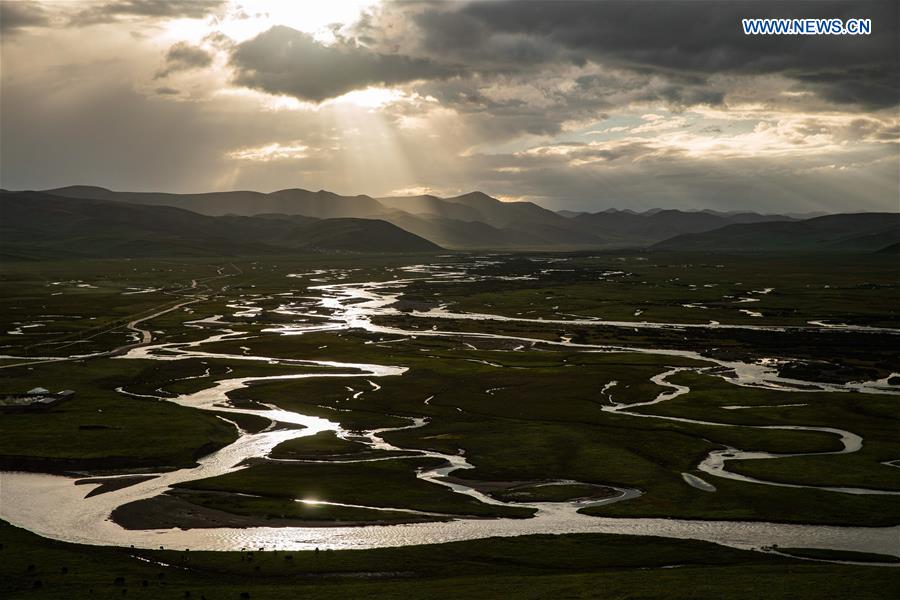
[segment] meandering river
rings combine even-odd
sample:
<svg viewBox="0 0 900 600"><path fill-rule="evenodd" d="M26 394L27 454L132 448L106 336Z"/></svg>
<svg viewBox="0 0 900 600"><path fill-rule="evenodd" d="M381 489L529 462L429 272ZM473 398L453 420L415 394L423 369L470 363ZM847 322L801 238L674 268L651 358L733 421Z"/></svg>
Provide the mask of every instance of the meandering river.
<svg viewBox="0 0 900 600"><path fill-rule="evenodd" d="M736 548L805 547L876 553L900 557L900 528L836 527L756 522L591 517L576 512L587 505L630 500L642 492L623 488L614 498L590 502L515 503L537 509L535 517L527 519L466 519L408 524L341 527L277 527L126 530L108 518L115 507L160 495L175 484L220 475L240 468L249 459L265 457L281 442L326 431L363 441L373 448L441 459L444 466L420 473L419 477L496 506L506 504L446 476L472 467L464 456L401 448L386 443L382 436L388 429L351 434L334 421L268 406L262 411L228 406L228 393L256 382L315 377L339 377L356 379L377 390L379 378L403 375L404 366L281 359L243 354L233 355L204 351L204 346L226 339L242 338L246 333L228 330L219 315L193 321L193 326L210 330L206 339L188 343L145 344L130 349L120 359L180 360L187 358L215 358L310 366L311 373L219 379L198 392L162 399L200 410L252 414L304 428L270 428L257 433L243 433L237 441L201 459L196 467L161 473L152 479L85 499L92 485L74 485L75 478L15 471L0 473L0 518L49 538L85 544L204 550L235 550L253 548L305 550L390 547L531 534L608 533L702 540ZM527 344L562 346L587 352L627 351L694 358L719 368L714 373L736 385L792 391L854 391L885 394L900 394L887 380L840 385L810 382L780 377L772 364L714 360L689 351L612 347L491 334L437 330L407 330L373 324L374 316L400 314L390 306L398 299L409 278L359 283L327 282L308 288L317 295L315 309L285 303L276 312L297 317L304 322L268 331L297 336L312 331L360 329L401 339L429 336L465 339L492 338ZM759 480L727 471L728 460L769 459L800 455L747 452L730 448L710 453L697 467L709 480L685 473L685 480L691 485L715 494L715 478L727 478L760 485L811 487ZM668 401L690 390L667 379L686 368L676 368L654 376L653 381L666 388L654 400L626 405L609 400L603 410L650 419L663 419L727 427L737 425L634 412L636 408ZM603 321L594 319L564 320L517 319L485 314L453 313L443 308L411 313L416 318L513 320L522 322L639 327L717 327L713 325L657 324ZM843 448L830 454L856 452L864 441L852 432L832 428L797 426L771 426L762 428L816 431L838 436ZM426 265L406 269L406 275L463 280L471 276L463 269L448 270ZM865 494L899 494L866 488L824 487L834 493ZM260 313L240 304L245 319ZM426 419L409 419L408 427L421 427ZM611 382L597 393L608 396L616 382ZM898 330L877 330L893 336ZM755 329L785 329L753 325Z"/></svg>

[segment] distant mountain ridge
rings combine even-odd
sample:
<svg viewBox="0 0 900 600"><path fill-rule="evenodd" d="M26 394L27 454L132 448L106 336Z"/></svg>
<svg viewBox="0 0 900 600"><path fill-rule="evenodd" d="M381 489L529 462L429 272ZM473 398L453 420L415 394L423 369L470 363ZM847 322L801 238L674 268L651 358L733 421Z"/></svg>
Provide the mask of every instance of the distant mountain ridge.
<svg viewBox="0 0 900 600"><path fill-rule="evenodd" d="M719 213L712 211L683 211L671 209L655 209L641 213L628 210L618 210L613 209L595 213L582 213L569 218L572 222L586 231L590 231L596 235L618 236L624 242L647 245L683 234L709 231L732 224L761 222L790 221L790 217L779 215L763 215L751 212L737 213Z"/></svg>
<svg viewBox="0 0 900 600"><path fill-rule="evenodd" d="M798 251L811 252L876 252L895 253L900 240L900 213L858 213L830 215L800 221L734 224L707 232L679 235L655 244L651 249L687 251L760 252Z"/></svg>
<svg viewBox="0 0 900 600"><path fill-rule="evenodd" d="M748 212L686 211L662 208L643 211L609 209L595 213L551 211L530 202L504 202L478 191L447 198L430 195L399 197L344 196L323 190L286 189L270 193L243 191L179 194L144 192L119 192L92 186L72 186L41 192L3 192L1 231L4 255L11 256L71 251L82 254L135 255L198 254L264 254L282 252L427 252L445 248L459 250L518 250L557 251L647 248L654 250L748 252L758 251L897 252L897 214L829 215L808 219Z"/></svg>
<svg viewBox="0 0 900 600"><path fill-rule="evenodd" d="M274 215L263 217L203 215L177 207L135 204L118 201L63 197L37 192L1 192L0 197L0 254L6 258L189 256L230 256L298 253L332 253L337 252L380 253L429 252L442 250L437 245L385 221L376 219L293 217Z"/></svg>
<svg viewBox="0 0 900 600"><path fill-rule="evenodd" d="M73 198L106 200L136 204L174 206L210 216L275 214L298 215L320 218L341 218L381 219L443 247L454 249L501 249L570 250L646 246L680 234L707 231L733 223L790 220L787 216L750 213L717 213L710 211L655 210L638 213L628 210L610 210L594 213L558 213L529 202L503 202L478 191L447 198L428 195L400 197L343 196L323 190L314 192L297 188L265 193L250 191L217 192L197 194L176 194L145 192L118 192L92 186L71 186L46 191L45 193Z"/></svg>
<svg viewBox="0 0 900 600"><path fill-rule="evenodd" d="M132 204L174 206L205 215L216 216L234 215L251 216L258 214L300 214L320 218L352 217L363 218L373 217L385 212L384 208L369 196L342 196L323 190L316 192L299 189L286 189L267 194L254 191L239 191L180 194L149 192L117 192L102 187L86 186L71 186L42 191L47 194L72 198L126 202Z"/></svg>

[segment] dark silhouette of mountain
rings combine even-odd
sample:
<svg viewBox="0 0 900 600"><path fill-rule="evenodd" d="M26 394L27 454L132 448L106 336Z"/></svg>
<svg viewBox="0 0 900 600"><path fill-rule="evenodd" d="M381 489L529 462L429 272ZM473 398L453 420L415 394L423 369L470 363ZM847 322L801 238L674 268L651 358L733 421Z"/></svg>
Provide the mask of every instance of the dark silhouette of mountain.
<svg viewBox="0 0 900 600"><path fill-rule="evenodd" d="M568 219L530 202L502 202L479 191L449 198L426 196L378 198L382 205L395 210L383 218L444 246L456 248L547 248L566 249L602 247L608 245L606 240L574 227Z"/></svg>
<svg viewBox="0 0 900 600"><path fill-rule="evenodd" d="M554 212L543 208L531 202L502 202L479 191L477 191L446 199L447 201L473 208L479 211L482 217L480 220L496 227L525 227L530 224L556 225L564 227L568 225L568 220Z"/></svg>
<svg viewBox="0 0 900 600"><path fill-rule="evenodd" d="M281 190L267 194L249 191L219 192L196 194L178 194L143 192L116 192L104 188L88 186L71 186L46 191L46 193L65 197L125 202L134 204L174 206L206 215L245 215L272 214L303 215L324 218L346 217L363 218L380 218L441 245L454 248L595 248L609 245L606 240L572 226L568 219L529 202L502 202L478 191L447 199L434 196L391 197L376 199L365 195L343 196L322 190L315 192L299 189Z"/></svg>
<svg viewBox="0 0 900 600"><path fill-rule="evenodd" d="M559 214L567 218L572 218L582 214L587 214L588 211L575 211L563 209L564 210L555 211Z"/></svg>
<svg viewBox="0 0 900 600"><path fill-rule="evenodd" d="M708 232L680 235L656 244L651 248L662 250L683 250L761 252L794 251L829 252L875 252L888 249L900 241L900 213L859 213L831 215L800 221L755 223L730 225Z"/></svg>
<svg viewBox="0 0 900 600"><path fill-rule="evenodd" d="M251 191L216 192L193 194L178 194L147 192L118 192L95 186L70 186L44 191L49 194L65 197L125 202L133 204L174 206L202 214L214 216L231 215L251 216L264 213L277 214L299 214L321 218L348 217L365 218L375 216L386 211L377 201L367 196L342 196L323 190L316 192L300 189L287 189L267 194Z"/></svg>
<svg viewBox="0 0 900 600"><path fill-rule="evenodd" d="M378 201L390 211L381 217L400 227L446 247L459 248L523 247L547 244L541 238L525 233L498 228L488 224L482 212L474 207L429 195L378 198Z"/></svg>
<svg viewBox="0 0 900 600"><path fill-rule="evenodd" d="M483 220L483 215L476 209L462 204L456 203L431 195L419 195L421 196L398 197L378 197L378 202L392 211L398 211L430 218L444 218L471 222Z"/></svg>
<svg viewBox="0 0 900 600"><path fill-rule="evenodd" d="M422 215L414 215L399 210L383 217L395 225L445 247L459 249L503 248L522 248L548 245L539 238L520 232L496 228L479 221L466 221Z"/></svg>
<svg viewBox="0 0 900 600"><path fill-rule="evenodd" d="M265 196L279 203L286 209L275 212L283 212L287 214L298 214L322 218L348 217L363 218L369 218L384 215L388 211L376 200L366 195L348 196L342 196L322 189L316 192L295 188L273 192ZM261 211L253 209L257 212L244 214L257 214Z"/></svg>
<svg viewBox="0 0 900 600"><path fill-rule="evenodd" d="M694 244L703 248L703 238L683 238L687 234L702 234L737 225L772 224L771 230L776 237L781 230L775 223L801 222L786 215L764 215L752 212L687 211L657 208L641 212L613 209L592 213L550 211L530 202L504 202L478 191L447 198L430 195L374 198L366 195L344 196L323 190L314 192L297 188L267 193L243 191L184 194L120 192L89 186L72 186L47 191L53 195L143 205L174 206L204 215L246 217L263 215L302 216L324 219L336 218L379 219L440 246L455 249L500 249L567 250L644 247L675 238L678 244ZM874 232L859 232L864 237L834 242L833 250L847 249L883 247L890 244L890 233L878 237ZM736 248L745 247L737 238L728 242ZM780 243L786 248L792 247L789 239ZM351 240L346 238L341 242L347 248ZM806 247L799 239L795 245Z"/></svg>
<svg viewBox="0 0 900 600"><path fill-rule="evenodd" d="M787 221L791 218L780 215L762 215L755 213L720 213L712 211L683 211L671 209L654 209L641 213L625 210L611 209L603 212L579 214L569 219L583 230L602 237L614 236L623 243L630 243L636 245L647 245L683 234L709 231L732 224L777 221Z"/></svg>
<svg viewBox="0 0 900 600"><path fill-rule="evenodd" d="M67 198L36 192L5 192L0 195L0 249L6 258L44 258L68 256L111 257L204 255L227 256L265 254L332 252L427 252L441 250L435 244L381 220L348 218L320 219L300 216L291 218L202 215L176 207L135 204L119 201Z"/></svg>

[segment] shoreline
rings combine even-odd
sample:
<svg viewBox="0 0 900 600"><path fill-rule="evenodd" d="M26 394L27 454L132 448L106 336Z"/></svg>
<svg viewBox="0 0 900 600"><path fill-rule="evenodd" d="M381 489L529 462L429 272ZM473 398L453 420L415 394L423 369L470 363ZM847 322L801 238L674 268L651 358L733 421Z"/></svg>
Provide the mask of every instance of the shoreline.
<svg viewBox="0 0 900 600"><path fill-rule="evenodd" d="M449 522L455 518L442 518L423 515L400 519L362 520L312 520L241 515L202 506L169 494L162 494L154 497L133 502L117 507L110 516L110 520L127 530L177 529L187 530L194 529L234 528L245 529L260 527L290 528L309 527L342 527L385 526L421 523ZM462 515L458 518L473 518Z"/></svg>

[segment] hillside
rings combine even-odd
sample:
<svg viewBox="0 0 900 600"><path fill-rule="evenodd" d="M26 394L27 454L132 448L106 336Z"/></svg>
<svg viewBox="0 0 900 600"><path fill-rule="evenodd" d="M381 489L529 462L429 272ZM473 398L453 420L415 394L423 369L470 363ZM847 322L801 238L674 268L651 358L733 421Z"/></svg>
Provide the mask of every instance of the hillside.
<svg viewBox="0 0 900 600"><path fill-rule="evenodd" d="M749 213L718 213L711 211L656 210L639 213L628 210L610 210L596 213L554 212L530 202L504 202L478 191L447 198L425 195L398 197L344 196L323 190L315 192L296 188L268 193L242 191L184 194L121 192L90 186L72 186L46 191L54 195L76 198L124 202L135 204L173 206L210 216L234 215L253 216L264 214L299 215L320 218L378 218L444 247L458 249L543 249L564 250L643 247L680 234L706 231L734 223L780 220L789 220L786 216Z"/></svg>
<svg viewBox="0 0 900 600"><path fill-rule="evenodd" d="M614 238L625 244L640 245L647 245L683 234L697 233L709 231L733 224L744 223L782 221L790 221L789 217L778 215L762 215L755 213L719 213L712 211L685 211L670 209L659 209L639 213L628 210L611 210L594 213L582 213L571 216L569 220L582 230L601 237Z"/></svg>
<svg viewBox="0 0 900 600"><path fill-rule="evenodd" d="M210 216L234 215L251 216L264 213L299 214L320 218L348 217L367 218L386 212L378 202L367 196L342 196L323 190L316 192L300 189L286 189L268 194L252 191L213 192L194 194L178 194L147 192L118 192L95 186L71 186L43 191L46 193L64 197L125 202L132 204L173 206Z"/></svg>
<svg viewBox="0 0 900 600"><path fill-rule="evenodd" d="M661 250L764 252L793 251L824 252L875 252L888 249L900 241L900 213L860 213L822 216L802 221L740 224L730 225L709 232L680 235L656 244L651 248Z"/></svg>
<svg viewBox="0 0 900 600"><path fill-rule="evenodd" d="M228 256L268 254L334 252L380 253L387 252L425 252L441 250L435 244L381 220L347 218L325 219L302 217L289 219L270 214L265 217L209 216L174 207L136 204L118 201L66 198L35 192L3 192L0 196L0 251L5 258L102 257L175 256Z"/></svg>
<svg viewBox="0 0 900 600"><path fill-rule="evenodd" d="M322 218L379 218L442 246L463 249L486 248L594 248L608 246L608 240L578 229L567 218L528 202L502 202L478 191L447 199L434 196L390 197L376 199L366 195L344 196L323 190L316 192L296 188L277 191L268 194L249 191L216 192L196 194L177 194L146 192L118 192L94 186L70 186L45 191L53 195L83 199L96 199L146 205L172 206L211 216L233 215L252 216L263 214L301 215Z"/></svg>

